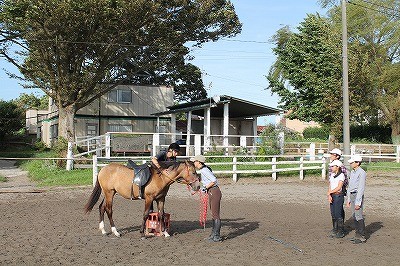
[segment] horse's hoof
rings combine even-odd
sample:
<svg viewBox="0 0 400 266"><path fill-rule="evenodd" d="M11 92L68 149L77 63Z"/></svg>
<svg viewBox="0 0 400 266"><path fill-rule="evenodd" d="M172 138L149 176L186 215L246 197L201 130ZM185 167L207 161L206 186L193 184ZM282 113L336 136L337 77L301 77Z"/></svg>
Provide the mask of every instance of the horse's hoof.
<svg viewBox="0 0 400 266"><path fill-rule="evenodd" d="M164 231L163 233L165 237L166 238L170 237L170 234L168 232Z"/></svg>
<svg viewBox="0 0 400 266"><path fill-rule="evenodd" d="M120 237L120 234L115 227L112 227L112 234L113 232L116 237Z"/></svg>
<svg viewBox="0 0 400 266"><path fill-rule="evenodd" d="M141 239L142 240L146 240L148 238L146 236L142 236Z"/></svg>

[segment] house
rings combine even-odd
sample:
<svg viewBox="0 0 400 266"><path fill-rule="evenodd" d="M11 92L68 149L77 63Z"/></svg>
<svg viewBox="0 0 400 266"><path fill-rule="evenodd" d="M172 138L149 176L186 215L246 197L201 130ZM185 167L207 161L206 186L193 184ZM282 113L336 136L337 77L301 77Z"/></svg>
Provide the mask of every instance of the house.
<svg viewBox="0 0 400 266"><path fill-rule="evenodd" d="M257 135L257 117L262 116L279 114L281 110L225 95L174 105L173 98L173 89L163 86L146 86L120 85L87 106L79 110L75 116L75 130L76 140L86 139L91 136L99 136L109 132L133 132L138 134L120 135L112 139L111 144L112 152L129 152L142 153L143 151L156 153L168 146L171 142L180 141L185 147L187 155L197 154L211 149L212 147L230 149L237 147L254 147ZM31 125L36 125L37 137L50 146L58 136L58 115L57 108L50 100L49 109L45 115L40 117L35 121L30 121ZM186 125L177 122L177 114L185 114L187 118ZM132 135L136 135L133 141Z"/></svg>
<svg viewBox="0 0 400 266"><path fill-rule="evenodd" d="M171 121L170 117L164 117L158 120L152 113L165 111L167 106L173 105L173 88L162 86L119 85L115 88L97 100L79 110L75 116L75 135L76 139L86 138L89 136L98 136L110 132L155 132L155 129L167 132L170 128ZM38 138L50 146L58 136L58 116L57 107L50 98L48 111L35 111L29 110L27 113L27 125L31 133L36 133Z"/></svg>
<svg viewBox="0 0 400 266"><path fill-rule="evenodd" d="M308 122L306 122L296 119L287 119L286 117L290 112L291 111L287 112L281 117L279 122L282 126L294 131L302 134L305 128L312 127L320 127L320 125L316 122L312 121Z"/></svg>

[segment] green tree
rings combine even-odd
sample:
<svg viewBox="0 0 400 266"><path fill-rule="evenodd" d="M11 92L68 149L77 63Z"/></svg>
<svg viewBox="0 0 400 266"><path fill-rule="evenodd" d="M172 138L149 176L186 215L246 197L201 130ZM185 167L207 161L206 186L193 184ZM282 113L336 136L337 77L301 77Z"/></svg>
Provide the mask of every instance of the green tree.
<svg viewBox="0 0 400 266"><path fill-rule="evenodd" d="M30 94L22 93L18 98L13 100L13 101L17 106L23 110L31 109L34 108L42 110L46 110L48 109L49 101L48 97L49 96L45 95L39 97L35 95L32 93Z"/></svg>
<svg viewBox="0 0 400 266"><path fill-rule="evenodd" d="M368 2L360 1L352 1L348 6L348 42L350 117L355 124L369 123L390 124L392 129L392 137L393 143L400 143L400 106L399 85L400 76L399 67L399 51L400 27L398 13L392 13L400 8L400 1L390 0L376 0ZM271 70L268 76L273 91L282 97L282 105L288 109L293 109L292 117L307 121L312 120L341 129L341 104L342 98L341 87L341 10L340 6L335 6L336 1L327 1L319 1L325 6L331 6L328 18L320 18L320 25L326 25L327 30L323 31L310 32L308 36L303 33L311 24L310 18L320 17L316 15L309 15L299 28L299 33L292 33L278 34L279 38L275 51L278 56L277 62ZM292 39L301 38L302 34L304 42L309 46L304 47L303 43L297 42L298 48L292 45ZM321 98L337 99L337 104L329 105L327 101ZM315 86L315 76L319 76L320 83L325 89ZM306 66L317 63L317 59L321 62L319 67L311 68ZM329 115L325 109L330 107L335 109L333 114ZM327 39L326 43L322 40L314 43L309 43L316 38ZM320 56L315 52L310 56L309 51L314 51L322 48ZM325 52L327 47L331 47L332 56ZM285 55L286 46L291 54ZM304 83L298 82L302 80L299 75L304 76ZM318 109L315 101L321 105ZM323 70L320 66L327 66ZM286 88L287 83L292 86ZM312 40L304 40L306 37ZM330 92L330 96L325 93Z"/></svg>
<svg viewBox="0 0 400 266"><path fill-rule="evenodd" d="M74 138L75 130L73 120L75 112L119 84L160 84L175 85L182 91L179 85L184 84L191 85L190 89L195 88L200 96L205 96L205 91L197 73L199 69L186 63L190 56L190 48L184 45L192 42L194 46L201 46L204 42L215 41L222 37L230 37L240 32L241 26L232 4L227 0L182 0L160 1L136 0L89 0L85 1L71 0L5 0L0 2L0 23L1 27L0 54L18 68L26 81L34 87L40 88L46 94L53 99L59 110L59 135L69 140ZM188 98L193 97L188 90Z"/></svg>
<svg viewBox="0 0 400 266"><path fill-rule="evenodd" d="M338 135L341 128L336 125L341 125L342 112L341 103L341 70L339 32L332 29L331 25L327 19L316 15L308 15L306 19L299 25L297 34L293 32L287 27L282 27L273 38L276 46L273 50L277 56L277 60L271 68L267 77L271 91L280 96L280 108L290 111L287 118L294 119L299 119L303 121L315 121L322 124L330 126L332 134Z"/></svg>
<svg viewBox="0 0 400 266"><path fill-rule="evenodd" d="M0 100L0 141L10 137L17 131L24 127L25 123L24 113L15 103L11 101L7 102L7 101Z"/></svg>

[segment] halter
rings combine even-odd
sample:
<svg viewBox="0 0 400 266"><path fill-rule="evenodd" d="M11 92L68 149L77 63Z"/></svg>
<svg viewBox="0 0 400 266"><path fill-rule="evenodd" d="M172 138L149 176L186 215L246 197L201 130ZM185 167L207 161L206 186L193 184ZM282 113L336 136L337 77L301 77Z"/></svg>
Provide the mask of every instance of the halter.
<svg viewBox="0 0 400 266"><path fill-rule="evenodd" d="M166 175L161 172L161 175L165 176L168 179L173 182L182 183L184 182L178 181L179 178L178 178L175 180L171 178L167 175ZM186 166L187 176L191 175L190 174L189 166L187 164ZM194 180L193 182L189 182L185 180L186 184L189 185L190 185L196 182L197 181L199 180Z"/></svg>

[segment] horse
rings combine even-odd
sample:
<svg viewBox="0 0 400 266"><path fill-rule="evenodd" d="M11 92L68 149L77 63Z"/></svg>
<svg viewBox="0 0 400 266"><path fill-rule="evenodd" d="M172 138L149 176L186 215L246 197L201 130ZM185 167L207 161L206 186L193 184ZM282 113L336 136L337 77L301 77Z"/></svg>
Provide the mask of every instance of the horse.
<svg viewBox="0 0 400 266"><path fill-rule="evenodd" d="M171 184L175 182L183 183L190 186L195 191L200 190L200 182L194 166L193 162L186 160L178 162L160 162L161 169L157 169L152 165L150 168L150 178L144 189L143 193L145 204L143 215L143 220L140 231L142 239L146 238L145 229L145 225L148 218L153 201L156 201L158 210L161 215L160 221L162 230L165 237L169 236L164 227L164 208L165 198ZM104 167L99 171L96 183L85 207L85 213L90 212L99 199L102 192L104 197L99 206L100 219L99 228L104 236L108 233L104 230L104 214L106 211L110 224L112 233L119 238L120 234L116 228L112 216L113 212L112 207L114 195L117 193L126 199L139 200L139 187L132 182L134 175L134 170L123 165L115 163L111 163Z"/></svg>

